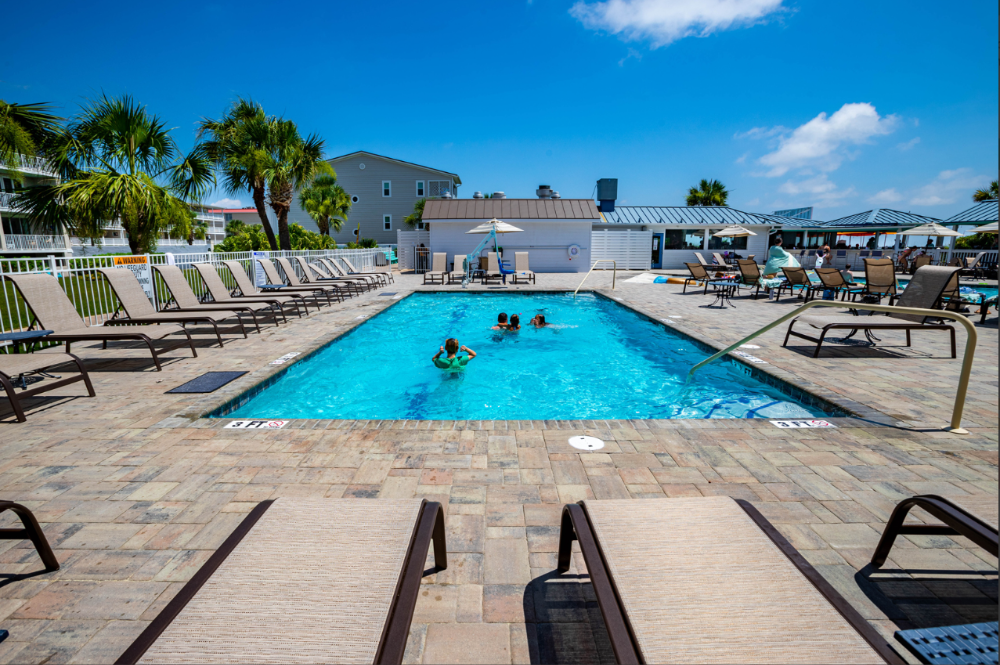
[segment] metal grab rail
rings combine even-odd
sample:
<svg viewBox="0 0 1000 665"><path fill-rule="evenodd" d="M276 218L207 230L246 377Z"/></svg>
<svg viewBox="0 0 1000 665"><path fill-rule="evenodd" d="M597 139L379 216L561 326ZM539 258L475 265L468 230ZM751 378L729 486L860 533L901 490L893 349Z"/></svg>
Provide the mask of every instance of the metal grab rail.
<svg viewBox="0 0 1000 665"><path fill-rule="evenodd" d="M977 334L974 324L966 317L958 313L940 310L868 304L862 304L857 309L946 318L957 321L965 327L967 334L967 340L949 432L956 434L969 434L968 430L961 427L961 423L977 340ZM721 351L698 363L688 372L687 381L692 378L696 370L729 353L745 343L759 336L765 332L813 307L821 306L834 307L844 307L843 303L818 300L807 303L767 325Z"/></svg>
<svg viewBox="0 0 1000 665"><path fill-rule="evenodd" d="M583 279L574 292L574 298L576 297L577 293L583 284L593 271L597 264L604 262L613 262L613 283L612 290L615 290L616 276L616 260L601 259L594 262L594 264Z"/></svg>

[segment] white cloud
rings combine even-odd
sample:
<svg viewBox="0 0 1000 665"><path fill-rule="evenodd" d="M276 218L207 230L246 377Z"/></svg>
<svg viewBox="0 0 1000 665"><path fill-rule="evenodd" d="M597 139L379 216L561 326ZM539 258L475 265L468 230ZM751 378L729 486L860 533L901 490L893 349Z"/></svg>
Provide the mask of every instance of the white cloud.
<svg viewBox="0 0 1000 665"><path fill-rule="evenodd" d="M787 134L780 139L777 149L757 160L771 169L765 174L769 177L778 177L795 168L813 168L823 171L832 171L838 168L844 160L853 156L846 151L849 146L869 143L873 137L891 133L897 124L897 116L880 117L873 105L866 103L847 103L829 117L824 111L816 117ZM758 128L746 134L756 133L762 137L765 133Z"/></svg>
<svg viewBox="0 0 1000 665"><path fill-rule="evenodd" d="M871 204L881 205L895 203L900 201L904 198L896 189L891 188L880 191L866 200Z"/></svg>
<svg viewBox="0 0 1000 665"><path fill-rule="evenodd" d="M618 61L619 68L624 66L624 65L629 59L634 58L637 60L641 60L643 55L636 50L630 47L627 52L627 55Z"/></svg>
<svg viewBox="0 0 1000 665"><path fill-rule="evenodd" d="M608 0L601 2L588 3L580 0L570 8L570 13L589 29L603 30L627 40L649 40L656 49L688 36L706 36L719 31L755 24L781 9L782 0Z"/></svg>
<svg viewBox="0 0 1000 665"><path fill-rule="evenodd" d="M915 137L908 141L897 144L897 148L901 151L907 151L911 149L917 145L921 141L920 137Z"/></svg>
<svg viewBox="0 0 1000 665"><path fill-rule="evenodd" d="M790 130L787 128L779 125L771 128L763 127L755 127L745 132L734 134L734 139L757 139L770 138L787 134Z"/></svg>
<svg viewBox="0 0 1000 665"><path fill-rule="evenodd" d="M912 205L934 206L954 203L959 200L971 201L971 193L984 183L989 181L989 177L984 175L972 175L972 168L960 168L953 170L947 170L940 172L934 180L920 188L911 201Z"/></svg>
<svg viewBox="0 0 1000 665"><path fill-rule="evenodd" d="M234 209L243 207L241 200L237 199L224 198L212 203L210 205L225 208L230 208Z"/></svg>
<svg viewBox="0 0 1000 665"><path fill-rule="evenodd" d="M836 205L842 200L853 196L855 192L853 187L843 190L839 189L835 183L829 180L826 174L821 174L817 176L796 182L789 180L778 187L779 192L801 198L807 196L813 206L820 207L827 207Z"/></svg>

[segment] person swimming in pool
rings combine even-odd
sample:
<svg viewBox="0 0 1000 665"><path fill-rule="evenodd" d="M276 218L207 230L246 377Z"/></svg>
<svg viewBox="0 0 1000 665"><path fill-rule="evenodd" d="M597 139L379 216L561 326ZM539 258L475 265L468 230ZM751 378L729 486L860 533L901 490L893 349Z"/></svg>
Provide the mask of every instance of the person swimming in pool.
<svg viewBox="0 0 1000 665"><path fill-rule="evenodd" d="M505 313L500 313L498 316L498 324L494 326L490 329L497 330L506 330L509 328L508 321L508 315Z"/></svg>
<svg viewBox="0 0 1000 665"><path fill-rule="evenodd" d="M516 314L513 315L511 315L509 324L507 328L508 331L520 331L519 316Z"/></svg>
<svg viewBox="0 0 1000 665"><path fill-rule="evenodd" d="M471 359L475 358L477 354L472 350L464 346L460 346L458 340L454 338L450 338L446 340L445 345L439 348L439 352L432 357L432 361L437 368L448 370L452 370L464 368ZM469 355L463 356L456 355L460 351L464 351ZM446 354L446 358L441 358L442 354Z"/></svg>
<svg viewBox="0 0 1000 665"><path fill-rule="evenodd" d="M551 324L547 323L543 314L537 314L529 323L536 328L542 328L546 327Z"/></svg>

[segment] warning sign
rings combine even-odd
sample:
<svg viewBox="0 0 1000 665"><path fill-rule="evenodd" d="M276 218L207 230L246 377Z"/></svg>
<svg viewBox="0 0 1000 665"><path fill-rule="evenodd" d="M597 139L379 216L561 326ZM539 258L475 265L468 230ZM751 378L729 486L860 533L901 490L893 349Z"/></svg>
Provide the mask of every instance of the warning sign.
<svg viewBox="0 0 1000 665"><path fill-rule="evenodd" d="M252 253L254 269L254 282L258 289L268 283L267 277L262 265L258 259L268 259L268 252L254 251Z"/></svg>
<svg viewBox="0 0 1000 665"><path fill-rule="evenodd" d="M114 256L114 266L125 267L131 270L142 287L147 297L153 299L153 293L152 276L148 256Z"/></svg>
<svg viewBox="0 0 1000 665"><path fill-rule="evenodd" d="M224 426L227 429L279 429L284 427L289 421L285 420L236 420Z"/></svg>
<svg viewBox="0 0 1000 665"><path fill-rule="evenodd" d="M770 422L778 428L835 428L836 426L824 420L779 420Z"/></svg>

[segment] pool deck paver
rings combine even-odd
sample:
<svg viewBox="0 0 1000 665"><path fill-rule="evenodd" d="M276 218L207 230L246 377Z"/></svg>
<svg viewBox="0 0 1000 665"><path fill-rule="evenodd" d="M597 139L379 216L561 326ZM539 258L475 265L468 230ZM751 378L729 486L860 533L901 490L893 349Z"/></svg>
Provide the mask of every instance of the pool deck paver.
<svg viewBox="0 0 1000 665"><path fill-rule="evenodd" d="M997 619L997 560L962 538L901 536L880 573L865 568L885 521L898 499L917 493L997 495L997 331L995 320L978 327L979 343L966 412L967 437L940 431L949 418L960 362L949 358L945 334L916 335L914 348L901 347L902 334L888 333L877 347L831 345L814 361L804 346L780 347L784 325L753 342L767 370L825 395L870 408L865 418L835 418L836 429L779 430L766 421L395 421L305 420L274 431L223 429L224 421L197 418L204 410L281 369L266 363L291 351L308 351L396 301L373 293L217 349L202 335L197 359L171 352L162 372L152 372L148 354L120 345L103 352L96 343L74 346L92 372L97 398L80 397L79 383L30 401L28 423L15 424L8 411L0 411L0 496L33 508L63 568L45 575L27 542L0 541L0 625L12 634L0 647L0 663L112 662L185 583L258 501L281 496L424 497L446 505L449 569L425 577L405 655L406 662L608 662L614 660L579 553L569 574L554 575L561 505L582 499L726 495L750 500L813 565L879 630ZM794 307L795 300L734 299L735 308L706 308L713 299L672 285L619 283L611 293L609 273L593 275L587 284L716 347L730 343ZM206 371L248 369L252 372L209 397L162 394ZM580 275L539 275L536 290L576 288ZM600 452L580 453L566 442L576 433L597 436L607 443ZM400 275L390 290L402 295L424 289L418 276Z"/></svg>

